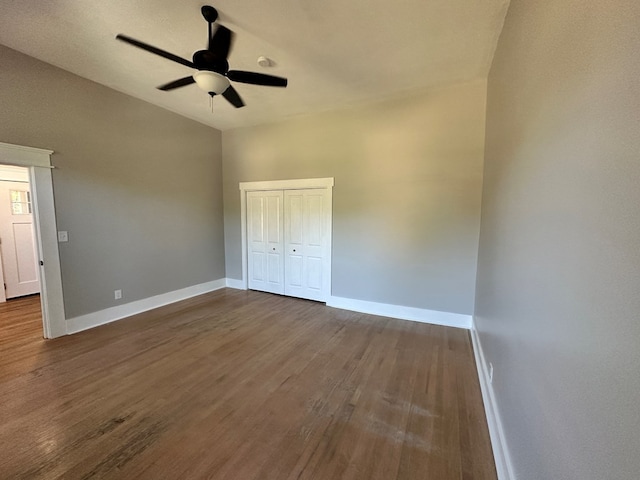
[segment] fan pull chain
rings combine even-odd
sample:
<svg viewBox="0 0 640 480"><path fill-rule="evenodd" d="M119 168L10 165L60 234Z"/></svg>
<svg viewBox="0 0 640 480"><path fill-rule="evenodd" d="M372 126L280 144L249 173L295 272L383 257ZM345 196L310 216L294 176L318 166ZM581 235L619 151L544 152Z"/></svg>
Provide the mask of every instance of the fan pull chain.
<svg viewBox="0 0 640 480"><path fill-rule="evenodd" d="M214 112L213 107L213 95L210 95L209 98L209 106L212 113Z"/></svg>

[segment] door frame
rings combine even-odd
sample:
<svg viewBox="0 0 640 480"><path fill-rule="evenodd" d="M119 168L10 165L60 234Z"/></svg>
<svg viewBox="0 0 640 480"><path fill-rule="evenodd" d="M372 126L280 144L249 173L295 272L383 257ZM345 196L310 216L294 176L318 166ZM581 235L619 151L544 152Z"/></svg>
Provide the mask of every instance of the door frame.
<svg viewBox="0 0 640 480"><path fill-rule="evenodd" d="M326 212L330 217L327 223L329 225L328 266L328 270L324 276L325 288L329 298L331 294L332 247L332 212L333 208L332 195L334 183L334 177L323 178L280 180L268 181L240 182L239 185L241 201L241 236L242 268L241 289L248 290L248 267L247 252L248 248L247 239L247 210L246 206L247 192L254 191L277 190L325 189L330 207Z"/></svg>
<svg viewBox="0 0 640 480"><path fill-rule="evenodd" d="M66 323L64 309L61 273L53 192L52 171L51 156L54 151L5 143L0 142L0 164L10 165L28 168L32 200L38 259L40 263L39 273L41 289L41 297L43 329L43 336L48 339L66 335Z"/></svg>

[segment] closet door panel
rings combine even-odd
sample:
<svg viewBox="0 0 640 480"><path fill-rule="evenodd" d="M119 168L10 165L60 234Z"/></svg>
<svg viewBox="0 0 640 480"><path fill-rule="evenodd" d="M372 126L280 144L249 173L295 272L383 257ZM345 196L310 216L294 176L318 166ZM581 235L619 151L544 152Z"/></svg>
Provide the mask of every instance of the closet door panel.
<svg viewBox="0 0 640 480"><path fill-rule="evenodd" d="M291 296L306 298L304 294L304 282L305 264L303 244L304 234L304 200L303 191L288 190L284 192L285 212L285 294Z"/></svg>
<svg viewBox="0 0 640 480"><path fill-rule="evenodd" d="M318 257L308 257L307 264L307 288L311 291L313 291L315 295L320 295L322 290L323 270L323 259Z"/></svg>
<svg viewBox="0 0 640 480"><path fill-rule="evenodd" d="M328 209L325 190L289 190L284 192L285 204L285 294L302 298L322 301L326 301L327 293L323 288L323 273L325 265L328 237L326 222Z"/></svg>
<svg viewBox="0 0 640 480"><path fill-rule="evenodd" d="M250 289L282 294L284 293L283 235L283 191L257 191L247 193L247 212L248 262L248 285Z"/></svg>

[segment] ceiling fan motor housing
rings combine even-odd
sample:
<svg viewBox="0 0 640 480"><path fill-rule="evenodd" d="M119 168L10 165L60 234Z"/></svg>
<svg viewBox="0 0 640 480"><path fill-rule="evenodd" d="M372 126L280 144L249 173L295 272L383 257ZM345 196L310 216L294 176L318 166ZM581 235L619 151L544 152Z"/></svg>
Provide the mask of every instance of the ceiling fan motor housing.
<svg viewBox="0 0 640 480"><path fill-rule="evenodd" d="M207 50L201 50L194 53L193 58L193 62L198 70L206 70L215 72L223 75L227 73L229 66L228 61L224 58L220 58L213 53Z"/></svg>

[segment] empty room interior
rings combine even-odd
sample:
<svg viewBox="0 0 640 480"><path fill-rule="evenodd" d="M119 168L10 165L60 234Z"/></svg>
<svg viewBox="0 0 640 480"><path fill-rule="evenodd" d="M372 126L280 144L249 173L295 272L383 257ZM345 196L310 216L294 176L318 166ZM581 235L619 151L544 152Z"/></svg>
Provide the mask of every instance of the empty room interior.
<svg viewBox="0 0 640 480"><path fill-rule="evenodd" d="M632 480L640 470L640 1L547 0L302 2L253 0L108 2L26 0L0 4L0 274L5 286L0 296L0 479L353 479Z"/></svg>

